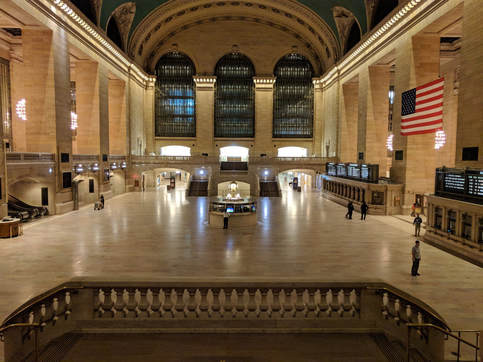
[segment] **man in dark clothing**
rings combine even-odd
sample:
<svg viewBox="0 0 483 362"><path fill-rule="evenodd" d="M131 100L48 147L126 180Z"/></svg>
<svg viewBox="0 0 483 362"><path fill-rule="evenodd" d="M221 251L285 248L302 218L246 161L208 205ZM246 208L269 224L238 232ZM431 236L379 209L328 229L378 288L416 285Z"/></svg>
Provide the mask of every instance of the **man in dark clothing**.
<svg viewBox="0 0 483 362"><path fill-rule="evenodd" d="M104 207L104 202L105 204L104 197L101 193L100 200L101 203L103 209Z"/></svg>
<svg viewBox="0 0 483 362"><path fill-rule="evenodd" d="M361 220L365 220L366 218L367 213L368 209L368 206L366 202L364 200L363 203L361 205Z"/></svg>
<svg viewBox="0 0 483 362"><path fill-rule="evenodd" d="M413 224L415 227L415 236L420 236L420 230L422 222L422 218L421 218L418 213L415 219L414 218Z"/></svg>
<svg viewBox="0 0 483 362"><path fill-rule="evenodd" d="M345 216L346 218L351 219L352 219L352 215L354 208L353 203L351 202L349 202L347 208L348 210Z"/></svg>
<svg viewBox="0 0 483 362"><path fill-rule="evenodd" d="M420 262L421 258L421 253L419 248L419 244L420 244L419 240L416 240L415 245L412 249L412 260L413 262L411 270L411 275L413 276L417 276L421 275L418 272Z"/></svg>
<svg viewBox="0 0 483 362"><path fill-rule="evenodd" d="M230 214L229 214L227 210L225 210L224 215L224 227L222 228L227 229L228 227L228 222Z"/></svg>

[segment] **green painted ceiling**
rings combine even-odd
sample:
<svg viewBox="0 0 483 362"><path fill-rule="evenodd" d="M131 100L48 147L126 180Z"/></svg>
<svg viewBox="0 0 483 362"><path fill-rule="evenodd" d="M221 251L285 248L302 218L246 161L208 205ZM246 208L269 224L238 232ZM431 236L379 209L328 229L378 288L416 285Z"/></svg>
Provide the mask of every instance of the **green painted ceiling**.
<svg viewBox="0 0 483 362"><path fill-rule="evenodd" d="M299 0L299 2L310 8L320 16L330 27L335 32L333 33L338 35L335 23L332 14L332 8L335 6L340 6L344 7L353 13L357 18L364 34L367 30L367 26L364 0ZM131 31L132 32L136 27L148 14L159 6L167 2L169 0L135 0L136 6L136 11ZM122 4L129 1L123 0L103 0L100 19L100 24L103 29L106 29L108 19L113 11Z"/></svg>

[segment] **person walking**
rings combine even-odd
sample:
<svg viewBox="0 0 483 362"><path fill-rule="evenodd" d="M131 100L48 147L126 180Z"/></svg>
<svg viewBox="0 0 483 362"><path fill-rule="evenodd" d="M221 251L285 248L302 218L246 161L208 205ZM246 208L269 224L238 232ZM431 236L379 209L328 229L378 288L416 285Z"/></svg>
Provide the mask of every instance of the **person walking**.
<svg viewBox="0 0 483 362"><path fill-rule="evenodd" d="M415 236L420 236L420 230L422 222L422 218L417 214L413 222L413 224L415 227Z"/></svg>
<svg viewBox="0 0 483 362"><path fill-rule="evenodd" d="M104 208L104 204L105 202L103 194L101 194L100 199L100 201L102 205L102 210Z"/></svg>
<svg viewBox="0 0 483 362"><path fill-rule="evenodd" d="M352 202L350 201L347 206L347 210L348 210L345 216L346 218L351 219L352 219L352 214L354 210L354 207Z"/></svg>
<svg viewBox="0 0 483 362"><path fill-rule="evenodd" d="M361 220L365 220L366 218L367 213L368 209L368 206L366 202L364 200L361 205Z"/></svg>
<svg viewBox="0 0 483 362"><path fill-rule="evenodd" d="M421 275L418 272L420 262L421 258L421 253L419 245L420 245L420 241L416 240L411 252L412 256L412 262L411 275L413 276L417 276Z"/></svg>
<svg viewBox="0 0 483 362"><path fill-rule="evenodd" d="M224 215L224 225L223 229L228 229L228 220L230 216L230 215L226 209L225 208Z"/></svg>

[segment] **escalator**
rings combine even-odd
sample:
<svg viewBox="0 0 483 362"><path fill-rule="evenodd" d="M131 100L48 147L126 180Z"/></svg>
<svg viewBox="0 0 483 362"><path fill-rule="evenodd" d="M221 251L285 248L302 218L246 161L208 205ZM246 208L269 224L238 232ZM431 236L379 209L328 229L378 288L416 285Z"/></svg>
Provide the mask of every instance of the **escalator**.
<svg viewBox="0 0 483 362"><path fill-rule="evenodd" d="M18 218L22 221L26 221L29 219L37 218L43 216L48 215L48 208L41 206L33 206L26 203L22 201L11 195L9 195L8 200L8 215L12 217Z"/></svg>

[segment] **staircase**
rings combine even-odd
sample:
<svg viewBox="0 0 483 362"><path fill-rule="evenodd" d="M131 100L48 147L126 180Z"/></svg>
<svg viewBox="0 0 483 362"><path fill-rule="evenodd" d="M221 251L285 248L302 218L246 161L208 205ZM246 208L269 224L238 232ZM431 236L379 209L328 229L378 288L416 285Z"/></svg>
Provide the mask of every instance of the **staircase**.
<svg viewBox="0 0 483 362"><path fill-rule="evenodd" d="M279 197L280 195L278 185L276 181L260 181L260 196L263 197Z"/></svg>
<svg viewBox="0 0 483 362"><path fill-rule="evenodd" d="M192 180L190 183L188 196L208 196L208 181L206 180Z"/></svg>

